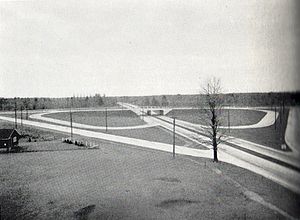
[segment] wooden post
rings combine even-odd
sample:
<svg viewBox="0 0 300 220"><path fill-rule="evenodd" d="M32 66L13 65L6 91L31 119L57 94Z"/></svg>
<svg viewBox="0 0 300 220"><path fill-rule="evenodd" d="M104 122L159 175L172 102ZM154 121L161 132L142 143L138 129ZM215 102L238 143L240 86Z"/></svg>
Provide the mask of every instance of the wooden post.
<svg viewBox="0 0 300 220"><path fill-rule="evenodd" d="M173 158L175 158L175 118L173 118Z"/></svg>
<svg viewBox="0 0 300 220"><path fill-rule="evenodd" d="M276 129L276 112L277 114L276 110L276 106L274 106L275 116L275 122L274 120L275 126L275 131Z"/></svg>
<svg viewBox="0 0 300 220"><path fill-rule="evenodd" d="M22 113L23 107L21 105L21 116L20 114L21 122L21 128L23 128L23 111Z"/></svg>
<svg viewBox="0 0 300 220"><path fill-rule="evenodd" d="M230 109L228 107L228 128L230 134Z"/></svg>
<svg viewBox="0 0 300 220"><path fill-rule="evenodd" d="M70 129L71 135L71 142L73 139L73 133L72 118L72 99L71 97L70 110L70 125L71 131Z"/></svg>
<svg viewBox="0 0 300 220"><path fill-rule="evenodd" d="M108 131L108 127L107 116L107 108L105 108L105 120L106 132Z"/></svg>

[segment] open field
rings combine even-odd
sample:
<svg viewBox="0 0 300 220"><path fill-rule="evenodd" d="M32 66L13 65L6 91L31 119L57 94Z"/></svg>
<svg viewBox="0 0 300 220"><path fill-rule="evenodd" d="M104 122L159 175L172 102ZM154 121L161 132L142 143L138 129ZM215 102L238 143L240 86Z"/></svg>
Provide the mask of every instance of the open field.
<svg viewBox="0 0 300 220"><path fill-rule="evenodd" d="M173 144L173 134L167 130L157 126L156 127L146 128L135 129L117 130L109 130L109 128L107 133L117 135L128 137L136 138L145 140L159 142L169 144ZM19 131L24 134L31 133L31 138L36 139L40 138L45 139L48 137L42 137L43 135L36 129L31 127L18 125ZM178 135L176 135L175 140L176 145L180 145L181 146L185 145L190 144L190 141ZM0 123L3 127L9 128L13 128L14 127L14 123L10 123L2 122L4 123ZM93 131L106 133L104 129L100 131L99 130L87 129ZM59 134L59 138L68 136L70 134L67 134L63 136ZM127 119L126 115L125 117L119 118L119 120L123 121L123 118ZM84 112L85 114L88 112ZM37 120L35 121L39 121L41 120Z"/></svg>
<svg viewBox="0 0 300 220"><path fill-rule="evenodd" d="M158 142L169 144L173 144L173 134L169 131L160 127L152 127L150 128L137 129L119 130L109 130L108 133L111 134L141 139ZM175 140L176 145L178 145L182 146L188 143L189 141L185 138L182 137L178 135L176 135Z"/></svg>
<svg viewBox="0 0 300 220"><path fill-rule="evenodd" d="M285 144L284 135L286 127L288 116L289 109L287 107L284 112L278 112L279 115L276 121L276 130L274 125L262 128L236 129L221 129L222 132L227 135L246 140L259 144L273 148L277 149L281 149L281 145ZM248 110L230 110L230 126L241 125L247 125L256 123L266 114L263 112ZM208 116L205 116L205 110L189 109L191 110L172 110L167 116L171 115L176 117L181 120L185 120L189 122L201 124L208 125L204 122L208 120ZM222 119L222 126L228 126L227 114L229 110L225 109Z"/></svg>
<svg viewBox="0 0 300 220"><path fill-rule="evenodd" d="M266 113L257 111L243 109L223 109L220 113L221 118L220 116L221 124L223 126L227 126L228 124L228 111L229 113L229 118L230 126L249 125L254 124L260 121ZM175 109L173 110L166 115L170 117L175 117L180 120L182 120L193 123L198 124L204 125L208 125L208 115L209 117L207 110L203 109Z"/></svg>
<svg viewBox="0 0 300 220"><path fill-rule="evenodd" d="M285 143L284 136L288 115L288 108L286 108L284 112L280 112L276 124L276 130L274 125L263 128L235 129L222 129L225 134L231 136L243 139L266 146L277 149L281 149L281 145ZM160 142L172 144L172 136L163 131L161 135L158 128L144 128L144 129L120 131L122 130L115 131L111 130L108 133L129 137L139 138L152 141L160 141ZM121 126L140 125L144 123L139 117L129 110L122 111L108 111L108 126ZM230 109L230 124L231 126L257 123L265 114L264 112L246 110ZM166 116L175 116L179 119L188 121L194 123L204 124L208 119L204 110L196 109L176 109L178 110L173 110ZM82 112L73 112L73 121L80 123L85 123L93 125L105 126L105 112L89 111ZM69 112L52 113L46 116L64 120L69 120ZM228 110L225 108L222 119L222 123L225 127L228 122L227 119ZM13 117L15 114L5 114L5 116ZM182 140L175 140L180 145L182 144Z"/></svg>
<svg viewBox="0 0 300 220"><path fill-rule="evenodd" d="M265 201L272 203L293 216L299 216L299 196L262 177L240 168L224 163L215 164L206 159L178 156L173 160L171 154L158 151L148 150L98 140L99 150L69 150L70 145L57 142L39 142L43 149L51 149L56 146L57 151L42 151L38 143L31 143L31 149L37 148L39 152L0 154L1 177L0 188L1 219L45 219L105 219L246 219L285 219L281 215L250 199L245 188L251 190L252 194L259 193ZM235 181L242 185L236 185Z"/></svg>
<svg viewBox="0 0 300 220"><path fill-rule="evenodd" d="M227 135L243 139L259 144L273 148L277 149L281 149L281 145L285 143L284 136L286 128L288 117L288 109L287 109L283 112L285 113L281 112L277 120L276 121L276 127L274 123L272 126L270 126L262 128L240 129L231 129L230 132L226 129L223 130Z"/></svg>
<svg viewBox="0 0 300 220"><path fill-rule="evenodd" d="M138 116L131 111L127 110L121 110L119 111L107 111L107 122L109 127L115 127L132 126L141 125L145 124L145 122L141 120ZM72 114L73 122L97 126L104 126L106 125L105 116L105 111L81 111L79 112L73 112ZM68 112L58 112L60 113L45 114L44 117L47 117L68 121L70 120L70 113Z"/></svg>

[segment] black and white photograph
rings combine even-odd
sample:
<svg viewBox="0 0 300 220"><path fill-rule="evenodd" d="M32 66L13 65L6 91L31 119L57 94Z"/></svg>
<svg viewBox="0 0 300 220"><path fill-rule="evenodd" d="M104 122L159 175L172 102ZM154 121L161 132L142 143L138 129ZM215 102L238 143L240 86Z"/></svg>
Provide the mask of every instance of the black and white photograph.
<svg viewBox="0 0 300 220"><path fill-rule="evenodd" d="M84 0L0 0L0 220L60 219L65 220L220 220L280 219L295 220L300 218L300 0Z"/></svg>

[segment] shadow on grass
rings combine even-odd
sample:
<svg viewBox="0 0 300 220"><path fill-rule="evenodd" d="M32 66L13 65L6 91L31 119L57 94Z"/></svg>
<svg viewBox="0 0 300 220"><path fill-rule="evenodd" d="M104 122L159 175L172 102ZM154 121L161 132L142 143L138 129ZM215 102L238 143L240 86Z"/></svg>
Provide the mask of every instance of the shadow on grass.
<svg viewBox="0 0 300 220"><path fill-rule="evenodd" d="M165 209L171 208L175 206L184 206L193 204L197 204L201 202L200 201L184 199L171 199L169 200L165 200L155 206Z"/></svg>
<svg viewBox="0 0 300 220"><path fill-rule="evenodd" d="M88 216L94 211L95 207L95 205L91 205L87 206L78 210L79 211L74 212L74 214L75 218L80 220L84 220L88 219Z"/></svg>
<svg viewBox="0 0 300 220"><path fill-rule="evenodd" d="M180 183L181 181L179 179L170 177L161 177L154 180L156 180L164 181L165 182Z"/></svg>
<svg viewBox="0 0 300 220"><path fill-rule="evenodd" d="M83 150L81 151L92 150L100 150L95 148L94 149L82 148L65 149L54 149L50 150L52 149L38 150L28 150L25 148L23 148L19 147L22 149L14 149L9 152L8 153L5 149L5 151L0 151L0 154L9 154L24 153L41 152L52 152L69 151L76 151Z"/></svg>

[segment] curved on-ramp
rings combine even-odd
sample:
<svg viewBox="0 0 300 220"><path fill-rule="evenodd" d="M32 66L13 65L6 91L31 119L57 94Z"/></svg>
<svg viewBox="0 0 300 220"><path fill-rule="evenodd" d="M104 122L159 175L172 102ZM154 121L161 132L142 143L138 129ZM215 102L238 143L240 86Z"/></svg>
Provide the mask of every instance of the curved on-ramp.
<svg viewBox="0 0 300 220"><path fill-rule="evenodd" d="M70 122L52 118L46 117L43 116L46 114L50 114L64 112L68 112L67 110L63 110L57 111L59 110L53 110L55 111L41 112L43 113L33 114L28 117L32 119L40 120L52 123L66 126L70 126ZM158 124L152 123L147 121L145 125L130 126L114 127L108 127L109 130L118 130L137 129L147 128L151 127L158 126ZM84 124L78 123L73 122L72 125L74 127L86 129L100 130L104 130L107 128L104 126L97 126ZM77 111L72 111L75 112Z"/></svg>
<svg viewBox="0 0 300 220"><path fill-rule="evenodd" d="M253 155L249 154L245 152L242 152L243 157L249 158L250 157L255 157L255 164L250 163L227 153L226 150L221 150L219 153L219 158L220 160L246 169L259 174L268 178L300 194L300 187L299 183L300 177L300 173L282 166L273 163L273 162L258 158ZM157 150L168 152L172 152L173 145L139 139L120 136L108 134L100 132L90 131L87 130L74 128L72 133L74 134L116 142ZM212 150L203 150L191 148L180 146L176 146L176 154L179 154L197 157L212 158ZM23 120L22 124L27 125L34 126L46 129L58 131L66 133L70 133L70 128L65 126L58 125L35 121ZM0 116L0 120L14 122L15 118ZM21 123L21 119L17 119L17 123ZM241 152L236 150L240 157Z"/></svg>

